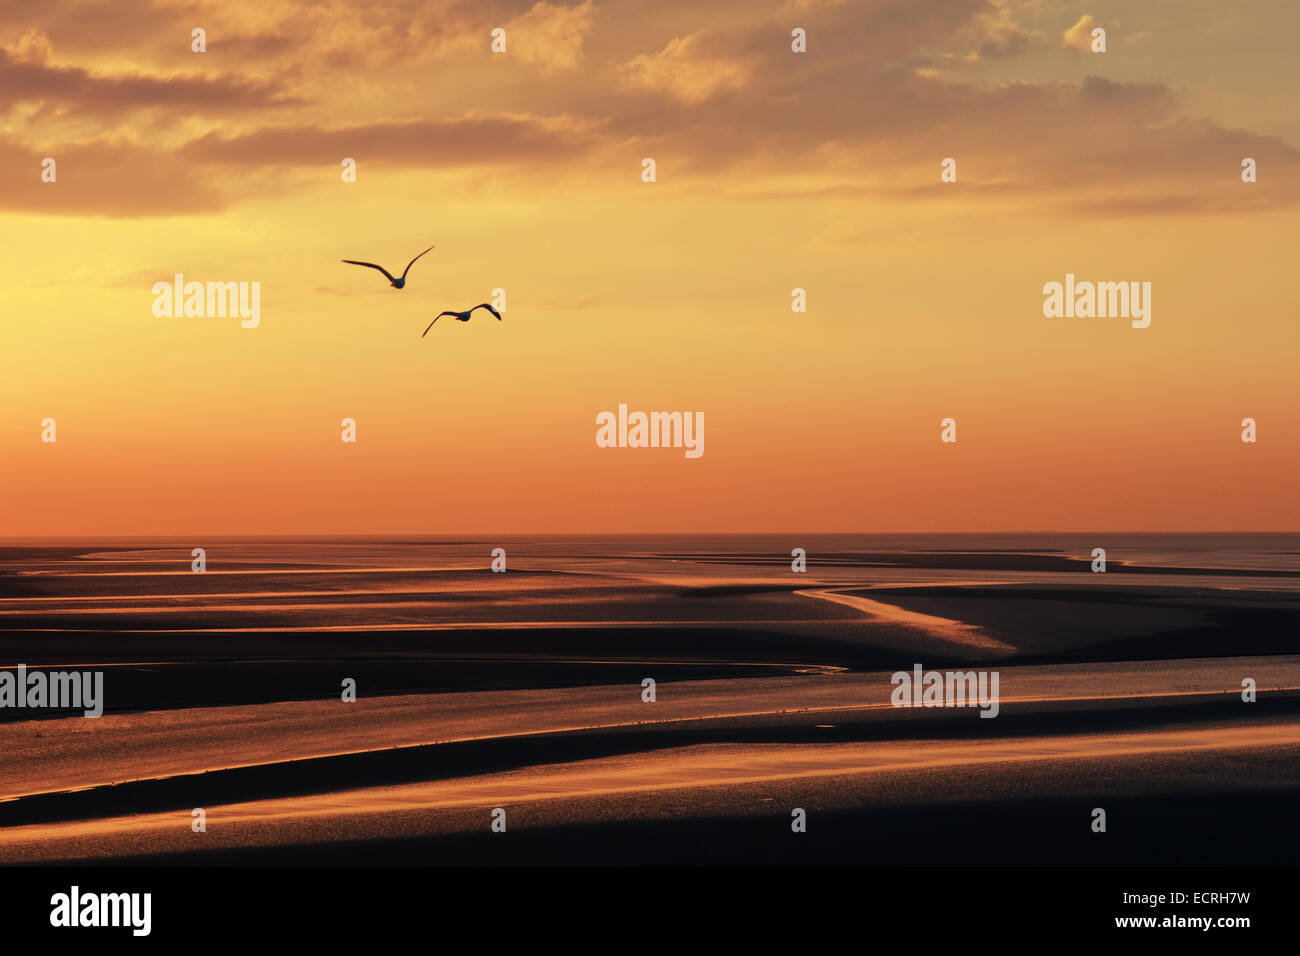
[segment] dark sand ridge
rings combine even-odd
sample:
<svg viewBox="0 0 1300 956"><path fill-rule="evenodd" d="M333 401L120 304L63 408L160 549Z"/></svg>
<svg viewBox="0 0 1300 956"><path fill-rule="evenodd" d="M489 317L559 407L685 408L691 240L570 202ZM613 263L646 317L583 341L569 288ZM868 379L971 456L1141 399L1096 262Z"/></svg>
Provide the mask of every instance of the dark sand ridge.
<svg viewBox="0 0 1300 956"><path fill-rule="evenodd" d="M645 664L658 666L664 679L752 676L772 671L837 668L868 670L908 666L917 659L936 666L982 659L1037 661L1146 659L1293 652L1298 596L1285 592L1115 585L1074 588L992 584L979 586L671 587L640 588L634 597L544 605L473 601L402 609L364 606L355 619L336 607L290 605L278 619L274 614L235 614L248 628L228 631L220 626L230 615L202 609L154 615L167 623L139 629L139 615L111 615L111 626L79 617L58 630L2 629L16 620L0 612L0 665L106 670L109 711L330 698L344 675L356 678L364 696L482 688L579 686L640 680ZM54 628L53 615L32 612L35 621ZM0 709L0 723L21 716ZM523 619L552 613L550 621Z"/></svg>
<svg viewBox="0 0 1300 956"><path fill-rule="evenodd" d="M863 613L873 620L922 628L953 643L968 646L973 650L995 655L1008 655L1017 650L1014 646L994 638L980 627L957 620L919 612L874 600L867 596L875 592L865 589L831 588L801 589L796 594L845 605Z"/></svg>
<svg viewBox="0 0 1300 956"><path fill-rule="evenodd" d="M266 616L246 615L259 623L239 632L205 628L216 616L206 611L167 615L172 628L133 629L131 615L114 616L114 629L0 630L0 663L10 667L104 669L108 712L177 707L333 698L344 675L357 680L363 696L477 689L578 686L640 681L648 665L664 680L740 677L840 668L867 670L906 667L916 660L937 666L989 659L1029 661L1128 660L1293 652L1297 596L1273 591L1121 586L1076 588L991 585L886 587L662 589L662 600L599 601L558 607L558 614L587 613L590 619L504 623L455 621L463 604L441 611L422 606L408 613L415 618L450 617L434 623L357 624L340 611L325 606L308 618L335 622L304 625L301 612L287 612L284 628L269 626ZM496 604L479 615L499 619L529 615L531 607ZM0 724L26 716L12 709L0 709ZM611 624L611 611L646 615ZM365 608L364 620L384 613ZM677 620L654 624L651 617Z"/></svg>
<svg viewBox="0 0 1300 956"><path fill-rule="evenodd" d="M1068 588L1057 585L988 584L976 587L945 584L836 590L839 594L867 598L911 614L948 616L980 632L1017 646L1017 659L1057 660L1080 659L1132 659L1248 653L1283 654L1295 651L1300 605L1294 592L1210 587L1136 587L1125 585Z"/></svg>
<svg viewBox="0 0 1300 956"><path fill-rule="evenodd" d="M1036 552L976 550L960 551L937 551L817 553L809 556L810 571L823 564L844 568L905 568L955 570L1064 572L1091 574L1092 557L1071 557ZM1297 578L1300 572L1293 569L1166 566L1130 563L1115 555L1107 558L1107 574L1137 574ZM663 553L652 556L656 558L712 564L760 566L789 565L790 557L768 553L701 553Z"/></svg>
<svg viewBox="0 0 1300 956"><path fill-rule="evenodd" d="M663 593L663 586L586 571L530 570L515 567L504 577L491 574L485 568L457 569L431 566L391 567L362 567L326 565L213 564L202 575L191 571L187 561L123 571L118 565L0 572L0 594L8 605L20 610L45 610L100 601L147 603L152 600L180 598L219 601L253 596L290 598L300 593L321 596L417 594L435 601L473 601L522 592L534 598L553 593L556 600L572 600L604 596L610 601L618 598L607 590L614 583L634 597L640 588L647 594Z"/></svg>

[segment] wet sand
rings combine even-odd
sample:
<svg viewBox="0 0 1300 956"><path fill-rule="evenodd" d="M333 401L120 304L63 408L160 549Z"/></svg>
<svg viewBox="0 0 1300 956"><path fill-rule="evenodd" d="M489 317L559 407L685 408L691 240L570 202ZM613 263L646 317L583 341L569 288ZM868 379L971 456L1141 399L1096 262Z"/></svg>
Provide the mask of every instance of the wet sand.
<svg viewBox="0 0 1300 956"><path fill-rule="evenodd" d="M596 801L606 822L636 823L638 801L661 790L702 791L713 816L761 813L743 794L764 783L813 798L853 777L904 776L996 766L1005 779L998 800L1018 796L1026 763L1059 762L1061 778L1082 783L1122 758L1166 758L1184 769L1207 766L1209 752L1282 754L1274 785L1288 785L1300 768L1284 764L1300 747L1300 656L1164 662L1157 671L1139 664L1026 666L1003 668L999 717L983 720L975 709L893 707L889 674L826 674L747 680L664 683L654 704L640 701L639 685L388 697L369 701L203 708L9 724L0 733L20 773L6 778L0 806L0 861L29 862L177 852L302 846L303 832L371 833L377 818L395 814L412 839L475 831L491 807ZM840 811L864 812L879 805L874 784L863 783L860 800L837 799ZM1264 700L1246 705L1238 693L1243 675L1258 676ZM211 828L205 835L187 831L193 806L204 806ZM421 812L456 809L455 826Z"/></svg>
<svg viewBox="0 0 1300 956"><path fill-rule="evenodd" d="M1253 840L1279 819L1273 801L1300 788L1300 659L1296 559L1281 548L1225 548L1222 569L1211 552L1177 554L1168 543L1131 557L1142 575L1091 574L1070 555L1016 551L887 552L827 548L805 575L749 544L724 553L598 541L529 552L512 543L510 572L487 572L483 543L240 544L213 550L207 574L188 572L188 552L173 547L0 549L0 664L105 670L107 710L101 719L0 709L0 861L417 862L431 852L446 862L862 863L914 843L940 855L952 813L999 828L988 862L1233 862L1239 843L1205 835L1207 823ZM932 669L996 669L1001 676L999 717L981 720L976 709L891 707L890 673L920 664ZM1105 851L1061 824L1104 800L1124 810ZM1271 838L1269 854L1299 856L1295 828ZM810 829L790 843L790 808L809 809ZM489 833L488 812L508 808L508 834ZM357 680L359 700L344 704L338 690L344 677ZM190 831L193 807L206 809L208 832ZM1241 701L1244 677L1257 681L1259 701ZM641 701L644 677L658 682L655 703Z"/></svg>

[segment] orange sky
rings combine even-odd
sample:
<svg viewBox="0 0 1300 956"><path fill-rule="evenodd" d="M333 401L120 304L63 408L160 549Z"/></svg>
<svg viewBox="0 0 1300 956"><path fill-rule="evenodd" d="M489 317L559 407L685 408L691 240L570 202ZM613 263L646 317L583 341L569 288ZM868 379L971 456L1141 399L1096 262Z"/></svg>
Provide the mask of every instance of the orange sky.
<svg viewBox="0 0 1300 956"><path fill-rule="evenodd" d="M1300 527L1296 216L1300 179L1292 45L1300 9L1282 0L1227 12L1209 0L1080 3L1045 0L860 0L853 2L324 3L0 3L0 218L6 238L0 316L0 536L225 533L423 533L635 531L1294 530ZM595 416L623 402L633 409L703 411L706 451L597 448ZM1044 318L1043 283L1079 279L1152 282L1152 326L1134 330L1125 318ZM261 282L260 326L243 330L236 318L154 317L152 285L180 272L189 280ZM419 338L434 314L488 300L497 287L507 291L505 320L443 321ZM370 259L395 269L433 242L402 292L340 258ZM1095 23L1109 31L1104 55L1070 45ZM957 159L958 182L939 183L941 158ZM942 418L957 419L958 443L939 443ZM341 418L358 421L358 443L340 442ZM1240 182L1244 156L1257 159L1259 182ZM1239 441L1246 416L1258 420L1258 444ZM807 289L808 312L791 313L792 288ZM342 158L357 159L357 183L341 182ZM807 30L807 53L790 51L792 28ZM657 182L641 182L642 157L656 158ZM207 53L190 52L193 28L207 30ZM506 29L507 52L490 52L492 28ZM42 419L57 420L57 443L41 442ZM57 160L57 182L40 181L45 156Z"/></svg>

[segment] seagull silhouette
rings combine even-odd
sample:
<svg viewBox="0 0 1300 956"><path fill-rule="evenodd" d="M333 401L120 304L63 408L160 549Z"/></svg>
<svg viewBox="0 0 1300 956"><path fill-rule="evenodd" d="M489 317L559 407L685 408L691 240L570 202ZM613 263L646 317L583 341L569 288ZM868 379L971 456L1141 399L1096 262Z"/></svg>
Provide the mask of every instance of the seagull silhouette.
<svg viewBox="0 0 1300 956"><path fill-rule="evenodd" d="M395 278L383 267L373 263L354 260L340 260L348 264L354 264L367 267L378 270L389 280L392 287L400 290L404 287L406 280L406 276L414 262L436 246L431 246L410 261L399 278Z"/></svg>
<svg viewBox="0 0 1300 956"><path fill-rule="evenodd" d="M491 305L487 303L481 303L464 312L446 311L441 313L431 322L422 335L423 338L437 321L441 317L449 315L454 317L459 321L465 322L469 321L472 312L480 308L485 308L490 312L500 321L502 318L501 314Z"/></svg>

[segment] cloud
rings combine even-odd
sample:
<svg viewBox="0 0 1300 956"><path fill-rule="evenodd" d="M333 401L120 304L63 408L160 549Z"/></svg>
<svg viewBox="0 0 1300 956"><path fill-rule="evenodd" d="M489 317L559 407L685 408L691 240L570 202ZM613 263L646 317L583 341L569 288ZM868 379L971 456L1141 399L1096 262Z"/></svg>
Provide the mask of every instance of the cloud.
<svg viewBox="0 0 1300 956"><path fill-rule="evenodd" d="M994 7L977 13L974 20L974 26L981 38L977 51L979 58L992 59L1005 58L1025 52L1031 45L1032 35L1014 21L1011 8L998 2Z"/></svg>
<svg viewBox="0 0 1300 956"><path fill-rule="evenodd" d="M52 58L53 50L52 44L48 37L38 29L32 29L18 40L4 45L4 51L14 60L21 63L44 63Z"/></svg>
<svg viewBox="0 0 1300 956"><path fill-rule="evenodd" d="M659 53L638 55L622 64L619 69L619 84L622 89L665 93L687 104L702 103L724 92L741 90L750 84L751 68L744 60L727 57L713 51L718 45L702 31L680 38L674 38Z"/></svg>
<svg viewBox="0 0 1300 956"><path fill-rule="evenodd" d="M0 196L0 206L115 215L151 215L213 207L336 180L339 161L457 175L458 184L536 192L542 181L526 173L528 165L544 165L547 181L634 176L644 155L660 161L661 187L739 198L846 195L909 203L935 199L939 157L959 159L959 190L973 201L995 197L1049 214L1110 215L1129 201L1153 214L1228 210L1265 199L1279 209L1298 202L1300 155L1277 139L1187 119L1184 97L1162 83L1121 83L1097 76L1058 82L997 82L980 74L989 58L1012 55L1036 38L1007 12L1025 6L996 0L873 0L803 7L812 53L791 52L789 17L729 4L703 11L683 0L665 0L670 24L650 30L619 6L601 8L602 30L593 32L594 4L487 6L473 12L444 0L439 8L478 18L470 39L413 31L422 7L389 0L380 11L414 49L456 49L437 63L344 74L332 87L272 61L274 82L241 75L125 76L54 64L65 48L42 31L14 34L0 52L0 97L30 97L38 88L65 110L84 92L86 116L113 124L114 136L83 132L80 116L65 121L58 136L78 146L46 147L55 127L29 120L24 136L39 128L42 140L24 143L10 131L14 153L2 165L20 179ZM1221 192L1247 154L1258 159L1270 177L1235 196ZM94 174L64 162L100 143L110 150L114 176ZM312 93L291 120L256 109L297 89ZM58 192L42 191L37 174L44 154L60 159ZM148 104L176 107L130 124L113 120L118 111ZM495 57L488 51L492 24L509 24L509 54ZM245 25L249 38L282 28L279 11ZM344 50L353 21L346 18L322 48ZM936 65L976 53L957 81ZM1082 18L1080 31L1090 38L1092 18ZM545 83L536 82L536 70L554 71ZM129 143L160 143L145 152Z"/></svg>
<svg viewBox="0 0 1300 956"><path fill-rule="evenodd" d="M385 68L433 60L449 54L472 54L509 63L517 62L536 67L545 75L575 69L582 61L585 42L593 29L597 10L593 0L569 6L541 1L517 16L518 3L510 0L392 0L379 6L335 5L294 11L274 26L275 34L296 36L298 49L313 51L311 56L300 58L298 65L306 71L354 66ZM491 31L499 26L506 30L507 50L503 56L490 56ZM484 67L498 68L499 62L484 62Z"/></svg>
<svg viewBox="0 0 1300 956"><path fill-rule="evenodd" d="M1183 97L1161 84L1126 84L1091 76L1078 83L988 85L947 82L896 68L837 72L824 77L827 85L873 90L873 95L823 102L814 83L779 101L760 87L741 99L707 103L677 118L677 128L641 134L634 142L647 155L670 158L679 176L693 176L715 195L744 200L763 198L748 190L759 173L775 199L839 194L899 202L948 201L958 192L970 202L988 199L1035 214L1113 217L1126 207L1143 214L1239 213L1256 208L1285 208L1300 203L1300 152L1280 140L1180 117ZM1244 188L1238 178L1241 156L1252 156L1272 171L1268 182ZM939 158L956 157L960 178L953 188L939 185Z"/></svg>
<svg viewBox="0 0 1300 956"><path fill-rule="evenodd" d="M582 59L584 41L592 30L597 9L591 0L570 8L539 1L525 14L509 22L506 26L509 55L515 56L525 62L539 66L543 73L575 68Z"/></svg>
<svg viewBox="0 0 1300 956"><path fill-rule="evenodd" d="M355 158L361 163L374 161L398 165L440 168L562 160L581 154L595 145L598 125L566 116L548 117L470 114L463 117L405 121L383 121L347 127L321 128L313 126L269 127L234 135L213 132L187 143L180 152L196 162L250 166L337 166L343 156Z"/></svg>
<svg viewBox="0 0 1300 956"><path fill-rule="evenodd" d="M154 76L139 73L99 74L80 67L55 65L51 60L50 45L42 35L30 33L17 43L0 50L0 110L22 103L52 104L67 112L110 116L133 110L162 107L180 110L240 110L288 106L298 101L272 82L236 76L210 76L200 73Z"/></svg>
<svg viewBox="0 0 1300 956"><path fill-rule="evenodd" d="M527 62L573 64L596 13L591 0L572 8L543 2L528 10L517 0L369 0L364 5L344 0L321 0L308 4L282 0L224 0L220 3L191 3L186 0L40 0L0 0L0 23L20 23L51 38L60 51L86 66L125 52L144 70L191 69L196 62L218 61L226 68L242 63L257 71L273 61L278 70L291 67L306 75L326 76L346 67L384 68L427 61L454 50L488 52L489 32L495 26L519 27L519 35L510 37L511 52ZM199 58L190 51L190 30L200 25L207 31L208 53Z"/></svg>
<svg viewBox="0 0 1300 956"><path fill-rule="evenodd" d="M1074 25L1065 31L1062 36L1063 44L1067 47L1086 52L1091 52L1092 36L1092 30L1099 25L1091 14L1084 14Z"/></svg>
<svg viewBox="0 0 1300 956"><path fill-rule="evenodd" d="M50 145L40 150L0 134L0 209L71 215L146 217L219 211L233 204L303 188L321 180L309 172L313 167L337 181L340 160L347 155L367 164L407 168L478 171L491 166L544 163L561 168L607 142L598 123L566 116L471 115L428 121L384 121L341 128L267 127L234 134L210 132L173 149L138 145L118 137ZM48 155L57 161L57 182L41 182L41 160ZM288 168L309 170L305 175L289 178L275 171Z"/></svg>
<svg viewBox="0 0 1300 956"><path fill-rule="evenodd" d="M63 215L99 215L117 217L148 215L171 215L215 211L226 204L219 193L193 166L172 153L110 139L94 140L53 146L40 152L0 135L0 209ZM41 182L41 161L46 155L57 160L57 182Z"/></svg>

